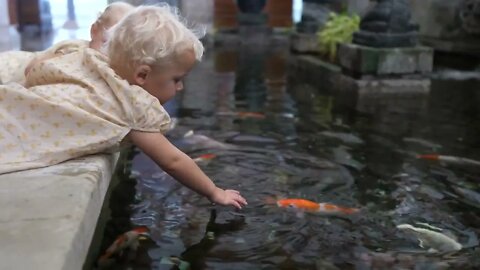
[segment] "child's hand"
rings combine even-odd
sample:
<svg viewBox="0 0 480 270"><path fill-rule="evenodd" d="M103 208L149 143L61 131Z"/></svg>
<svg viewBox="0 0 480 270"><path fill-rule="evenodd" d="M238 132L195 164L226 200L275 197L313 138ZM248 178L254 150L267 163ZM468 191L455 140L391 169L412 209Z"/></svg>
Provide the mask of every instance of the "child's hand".
<svg viewBox="0 0 480 270"><path fill-rule="evenodd" d="M241 196L239 191L233 190L224 190L220 188L216 188L216 189L213 194L209 199L212 202L218 204L227 206L230 205L234 206L238 209L242 209L242 205L243 206L247 205L247 201Z"/></svg>

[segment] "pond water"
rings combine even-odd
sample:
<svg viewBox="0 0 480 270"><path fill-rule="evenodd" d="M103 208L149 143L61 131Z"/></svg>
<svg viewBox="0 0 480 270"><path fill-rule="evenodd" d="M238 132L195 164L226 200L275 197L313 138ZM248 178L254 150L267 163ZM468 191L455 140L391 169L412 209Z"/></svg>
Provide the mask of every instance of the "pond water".
<svg viewBox="0 0 480 270"><path fill-rule="evenodd" d="M187 89L169 107L179 123L168 137L191 157L212 152L216 157L198 165L221 187L239 189L250 204L241 211L212 205L205 199L177 183L140 152L134 151L121 174L128 179L119 185L120 191L112 193L112 219L106 229L104 247L117 235L132 227L147 226L150 230L149 239L142 240L135 260L116 264L113 269L178 269L171 265L173 255L180 270L190 264L190 269L393 269L480 269L480 260L477 237L480 230L480 168L450 165L416 158L417 154L437 153L480 160L480 83L475 80L433 80L429 94L376 97L360 107L369 109L360 112L351 106L342 106L338 96L298 81L288 66L289 54L283 49L263 51L242 48L238 50L216 50L193 70L186 83ZM464 248L457 252L431 252L419 246L417 238L395 227L400 224L416 225L426 223L443 229L443 234L454 235ZM333 216L276 207L275 200L282 198L300 198L361 209L358 214ZM234 112L257 112L261 114L239 114ZM183 137L191 129L195 135Z"/></svg>

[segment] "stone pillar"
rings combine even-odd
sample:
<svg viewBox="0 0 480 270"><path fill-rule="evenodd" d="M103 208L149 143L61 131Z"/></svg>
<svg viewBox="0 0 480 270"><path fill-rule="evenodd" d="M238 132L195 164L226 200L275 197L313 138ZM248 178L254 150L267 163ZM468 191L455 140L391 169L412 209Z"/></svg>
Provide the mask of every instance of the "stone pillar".
<svg viewBox="0 0 480 270"><path fill-rule="evenodd" d="M410 8L407 0L378 0L377 5L368 12L362 19L360 26L360 30L353 34L353 44L341 44L339 50L339 61L342 69L351 75L360 76L366 75L387 76L395 76L399 77L409 74L423 74L431 72L433 64L433 52L431 48L419 46L417 38L418 34L416 24L412 23L411 18Z"/></svg>
<svg viewBox="0 0 480 270"><path fill-rule="evenodd" d="M0 51L13 50L20 50L20 37L14 26L13 27L10 23L9 11L8 4L8 0L0 0Z"/></svg>
<svg viewBox="0 0 480 270"><path fill-rule="evenodd" d="M372 9L362 18L359 31L354 34L353 42L357 44L375 47L383 47L387 48L400 47L410 47L414 46L418 43L417 38L418 34L417 29L419 27L411 22L411 16L409 4L406 0L379 0L377 5Z"/></svg>
<svg viewBox="0 0 480 270"><path fill-rule="evenodd" d="M375 115L389 115L384 123L385 130L394 130L395 121L388 121L391 116L392 112L401 112L405 115L417 115L425 109L424 97L430 93L430 80L426 75L432 71L433 65L433 49L418 45L418 26L412 22L409 3L405 0L377 0L376 5L368 11L362 19L360 25L360 30L353 34L353 44L341 44L338 51L339 61L343 74L342 78L356 95L356 110Z"/></svg>

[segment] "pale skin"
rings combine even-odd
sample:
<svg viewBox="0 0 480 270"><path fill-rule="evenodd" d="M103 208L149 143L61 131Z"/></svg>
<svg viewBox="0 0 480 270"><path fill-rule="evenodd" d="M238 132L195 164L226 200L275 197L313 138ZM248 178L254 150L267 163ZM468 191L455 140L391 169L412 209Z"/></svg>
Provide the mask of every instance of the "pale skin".
<svg viewBox="0 0 480 270"><path fill-rule="evenodd" d="M181 183L198 193L206 197L212 202L220 205L233 206L240 210L248 202L242 197L238 191L229 189L225 190L218 187L212 181L197 165L190 157L181 151L168 141L162 133L158 132L144 132L133 130L127 135L131 141L158 164L163 169ZM180 55L175 64L166 69L160 69L147 65L138 65L133 71L129 70L123 66L111 66L119 75L127 80L131 84L140 86L158 99L162 104L171 98L179 91L183 89L182 79L190 70L194 65L196 61L193 51L189 50Z"/></svg>

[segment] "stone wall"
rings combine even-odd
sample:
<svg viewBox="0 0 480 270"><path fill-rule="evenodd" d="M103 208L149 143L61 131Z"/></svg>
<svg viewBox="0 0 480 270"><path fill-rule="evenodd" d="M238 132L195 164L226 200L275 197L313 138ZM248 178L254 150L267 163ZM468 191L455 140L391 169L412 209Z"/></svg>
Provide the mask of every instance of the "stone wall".
<svg viewBox="0 0 480 270"><path fill-rule="evenodd" d="M420 34L422 43L441 51L471 54L480 56L480 19L474 16L473 11L468 9L467 6L473 7L477 4L477 9L480 9L480 1L476 0L460 0L456 1L446 0L424 0L420 1L414 0L410 0L413 19L420 25Z"/></svg>

